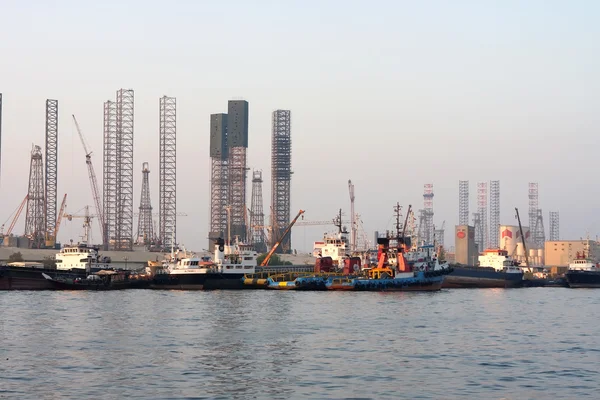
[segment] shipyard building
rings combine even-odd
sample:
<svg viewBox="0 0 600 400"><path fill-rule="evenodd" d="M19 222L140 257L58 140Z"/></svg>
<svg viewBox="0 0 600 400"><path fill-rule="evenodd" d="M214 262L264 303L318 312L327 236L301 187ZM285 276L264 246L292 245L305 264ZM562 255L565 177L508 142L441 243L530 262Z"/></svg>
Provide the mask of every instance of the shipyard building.
<svg viewBox="0 0 600 400"><path fill-rule="evenodd" d="M594 260L600 260L600 243L594 240L567 240L565 241L547 241L545 244L545 265L548 266L567 267L572 261L578 257L588 257Z"/></svg>

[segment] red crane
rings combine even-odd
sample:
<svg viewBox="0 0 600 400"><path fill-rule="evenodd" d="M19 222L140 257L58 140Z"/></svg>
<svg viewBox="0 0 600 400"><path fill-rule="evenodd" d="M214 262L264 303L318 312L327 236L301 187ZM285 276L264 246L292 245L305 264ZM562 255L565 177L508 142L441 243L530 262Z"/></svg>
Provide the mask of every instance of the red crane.
<svg viewBox="0 0 600 400"><path fill-rule="evenodd" d="M301 215L305 212L304 210L300 210L294 219L289 224L281 237L274 245L269 252L261 264L261 266L266 266L274 253L281 243L289 233L291 229Z"/></svg>
<svg viewBox="0 0 600 400"><path fill-rule="evenodd" d="M96 176L91 158L92 151L89 151L78 123L74 115L72 115L76 127L84 149L90 182L95 205L97 212L102 238L104 250L108 244L108 239L106 233L106 223L103 211L104 212L100 196Z"/></svg>

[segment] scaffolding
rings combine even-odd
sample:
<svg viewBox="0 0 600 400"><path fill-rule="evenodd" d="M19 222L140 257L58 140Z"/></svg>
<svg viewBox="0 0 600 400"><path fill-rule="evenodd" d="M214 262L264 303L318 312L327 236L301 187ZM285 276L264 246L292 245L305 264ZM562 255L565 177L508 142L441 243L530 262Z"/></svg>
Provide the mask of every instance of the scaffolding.
<svg viewBox="0 0 600 400"><path fill-rule="evenodd" d="M291 130L291 114L290 110L277 110L272 112L272 141L271 164L271 229L273 236L272 240L275 241L279 239L277 233L284 231L289 224L291 217L290 213L291 201ZM292 236L291 231L282 241L280 248L282 252L287 252L291 247L291 238Z"/></svg>
<svg viewBox="0 0 600 400"><path fill-rule="evenodd" d="M115 239L117 216L117 152L116 113L116 102L109 100L104 103L104 118L103 129L104 133L103 162L103 205L105 221L105 236L103 239L104 249L108 250L109 243Z"/></svg>
<svg viewBox="0 0 600 400"><path fill-rule="evenodd" d="M152 210L149 186L149 175L150 171L148 162L144 162L142 165L142 185L139 212L137 236L137 244L149 245L153 244L155 240L153 226Z"/></svg>
<svg viewBox="0 0 600 400"><path fill-rule="evenodd" d="M35 248L39 248L43 247L45 240L46 223L45 222L45 202L44 179L44 169L43 164L42 151L40 146L34 145L31 152L30 170L29 179L27 204L26 211L25 234L30 240L30 247Z"/></svg>
<svg viewBox="0 0 600 400"><path fill-rule="evenodd" d="M422 238L427 245L433 244L434 238L434 229L433 218L434 214L433 207L433 199L434 195L433 190L433 184L424 184L424 192L423 196L424 200L423 221L424 225L422 232L423 235Z"/></svg>
<svg viewBox="0 0 600 400"><path fill-rule="evenodd" d="M265 232L264 219L263 205L262 186L263 182L262 175L262 171L258 170L253 171L252 188L252 193L250 215L250 242L254 247L257 252L262 253L266 252L267 248L267 244Z"/></svg>
<svg viewBox="0 0 600 400"><path fill-rule="evenodd" d="M460 180L459 183L459 225L469 225L469 180Z"/></svg>
<svg viewBox="0 0 600 400"><path fill-rule="evenodd" d="M58 100L46 99L46 116L45 139L45 211L46 233L47 237L54 237L54 233L57 215L57 181L58 147Z"/></svg>
<svg viewBox="0 0 600 400"><path fill-rule="evenodd" d="M538 200L538 183L531 183L530 181L529 186L528 194L529 202L529 208L528 212L529 226L531 232L533 233L534 231L537 218L537 211L539 207Z"/></svg>
<svg viewBox="0 0 600 400"><path fill-rule="evenodd" d="M246 189L247 167L248 127L248 102L243 100L230 100L228 103L227 142L229 157L228 163L229 173L229 200L227 205L231 207L230 212L231 224L227 235L233 239L237 237L242 243L246 241L247 228L246 227Z"/></svg>
<svg viewBox="0 0 600 400"><path fill-rule="evenodd" d="M160 118L159 119L159 131L160 141L159 146L160 160L159 183L159 240L165 250L170 249L175 246L177 242L176 235L176 127L176 98L164 96L160 98L159 105Z"/></svg>
<svg viewBox="0 0 600 400"><path fill-rule="evenodd" d="M473 214L474 239L474 240L479 252L483 251L484 239L485 241L484 234L484 230L482 225L482 221L481 214L477 212Z"/></svg>
<svg viewBox="0 0 600 400"><path fill-rule="evenodd" d="M482 247L478 249L483 252L484 248L489 248L489 234L487 222L488 202L488 190L487 182L478 182L478 209L477 213L479 214L480 222L480 228L482 232L481 237L482 241L481 242Z"/></svg>
<svg viewBox="0 0 600 400"><path fill-rule="evenodd" d="M559 212L557 211L550 211L549 214L549 240L552 241L556 241L560 240L559 221Z"/></svg>
<svg viewBox="0 0 600 400"><path fill-rule="evenodd" d="M115 250L132 250L133 224L133 155L134 133L134 91L131 89L121 89L117 91L116 106L116 120L117 186L116 184L117 199L115 233Z"/></svg>
<svg viewBox="0 0 600 400"><path fill-rule="evenodd" d="M499 240L500 218L500 181L496 180L497 181L490 181L490 207L489 230L489 248L499 248L500 243Z"/></svg>
<svg viewBox="0 0 600 400"><path fill-rule="evenodd" d="M538 249L544 249L545 241L545 231L543 219L543 215L542 210L538 208L536 211L536 218L532 237L534 242Z"/></svg>
<svg viewBox="0 0 600 400"><path fill-rule="evenodd" d="M227 114L212 114L210 117L210 149L211 165L210 188L210 217L209 240L209 249L212 249L217 238L224 238L227 230L227 213L225 208L229 200L229 178L228 157L227 134Z"/></svg>

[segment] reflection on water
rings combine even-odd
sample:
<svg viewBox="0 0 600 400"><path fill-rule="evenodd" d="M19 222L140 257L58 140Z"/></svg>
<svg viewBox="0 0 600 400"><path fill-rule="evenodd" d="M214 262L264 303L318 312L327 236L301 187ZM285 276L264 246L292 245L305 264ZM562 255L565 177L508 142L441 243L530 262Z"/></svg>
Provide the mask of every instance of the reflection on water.
<svg viewBox="0 0 600 400"><path fill-rule="evenodd" d="M446 290L436 293L370 293L247 291L233 292L132 291L110 292L0 292L0 341L0 398L350 398L504 398L511 399L596 397L600 378L600 325L595 321L600 303L600 291L572 290L557 287L509 290Z"/></svg>

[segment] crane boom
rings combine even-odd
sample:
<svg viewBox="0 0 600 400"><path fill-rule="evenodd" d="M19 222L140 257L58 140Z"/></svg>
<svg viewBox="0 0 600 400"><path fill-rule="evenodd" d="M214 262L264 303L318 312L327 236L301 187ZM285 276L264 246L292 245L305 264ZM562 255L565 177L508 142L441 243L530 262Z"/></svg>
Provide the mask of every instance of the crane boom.
<svg viewBox="0 0 600 400"><path fill-rule="evenodd" d="M26 195L19 207L6 233L6 236L9 236L14 228L15 225L28 199L28 195Z"/></svg>
<svg viewBox="0 0 600 400"><path fill-rule="evenodd" d="M59 230L66 205L67 194L65 194L62 201L57 218L57 219L54 231L55 239L57 237Z"/></svg>
<svg viewBox="0 0 600 400"><path fill-rule="evenodd" d="M72 116L84 149L90 182L95 205L97 212L102 238L103 247L106 251L108 244L108 240L106 226L106 221L104 216L104 212L100 197L97 180L91 157L92 152L89 152L80 128L75 116L73 114Z"/></svg>
<svg viewBox="0 0 600 400"><path fill-rule="evenodd" d="M518 208L515 208L517 220L518 220L519 229L523 246L523 247L525 254L526 267L529 269L530 267L529 259L526 246L525 240L525 236L524 236L520 218Z"/></svg>
<svg viewBox="0 0 600 400"><path fill-rule="evenodd" d="M283 234L274 245L269 252L261 264L261 266L266 266L274 253L281 243L289 233L291 229L301 215L305 212L304 210L300 210L296 216L290 223L287 227Z"/></svg>

